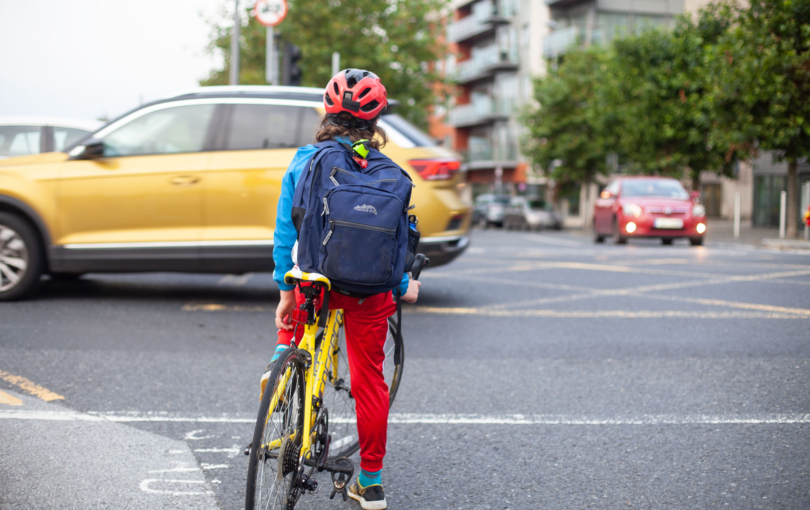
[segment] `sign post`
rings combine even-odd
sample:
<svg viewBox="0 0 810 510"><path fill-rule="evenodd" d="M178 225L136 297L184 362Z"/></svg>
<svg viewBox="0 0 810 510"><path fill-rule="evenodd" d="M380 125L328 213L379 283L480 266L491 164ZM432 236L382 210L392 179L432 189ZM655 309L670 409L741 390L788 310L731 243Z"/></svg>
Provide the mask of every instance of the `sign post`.
<svg viewBox="0 0 810 510"><path fill-rule="evenodd" d="M282 22L286 16L288 9L286 0L257 0L254 9L254 15L257 21L267 27L266 58L266 81L272 85L278 85L278 65L277 50L274 35L274 27Z"/></svg>

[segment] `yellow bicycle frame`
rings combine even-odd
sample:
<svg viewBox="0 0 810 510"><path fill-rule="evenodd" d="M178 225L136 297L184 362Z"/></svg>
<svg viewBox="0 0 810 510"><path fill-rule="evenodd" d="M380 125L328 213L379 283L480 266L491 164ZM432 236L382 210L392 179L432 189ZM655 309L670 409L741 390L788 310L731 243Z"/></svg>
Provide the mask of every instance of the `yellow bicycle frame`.
<svg viewBox="0 0 810 510"><path fill-rule="evenodd" d="M314 325L306 325L304 334L297 349L305 350L310 354L312 361L305 374L304 424L311 430L309 434L303 435L300 453L302 459L308 454L315 438L315 418L313 402L315 397L322 398L327 379L334 382L338 377L339 337L340 330L343 325L343 310L330 310L326 328L320 344L316 351L317 317ZM275 390L268 409L267 422L281 397L281 393L286 386L289 373L287 373ZM281 447L281 437L264 446L269 450Z"/></svg>

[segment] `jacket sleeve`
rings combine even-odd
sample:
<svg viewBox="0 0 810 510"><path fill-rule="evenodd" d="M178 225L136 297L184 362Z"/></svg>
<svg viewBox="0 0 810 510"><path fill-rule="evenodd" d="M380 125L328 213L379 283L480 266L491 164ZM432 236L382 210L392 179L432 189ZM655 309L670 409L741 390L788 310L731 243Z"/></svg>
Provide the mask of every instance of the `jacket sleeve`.
<svg viewBox="0 0 810 510"><path fill-rule="evenodd" d="M409 277L408 273L404 273L403 277L398 287L399 296L403 296L407 291L409 283Z"/></svg>
<svg viewBox="0 0 810 510"><path fill-rule="evenodd" d="M307 163L317 150L312 144L305 147L299 148L282 179L281 190L278 202L275 227L273 239L274 243L273 256L275 266L273 277L281 290L293 290L295 286L284 284L284 275L293 268L292 250L298 237L291 217L294 193L301 175L304 171Z"/></svg>

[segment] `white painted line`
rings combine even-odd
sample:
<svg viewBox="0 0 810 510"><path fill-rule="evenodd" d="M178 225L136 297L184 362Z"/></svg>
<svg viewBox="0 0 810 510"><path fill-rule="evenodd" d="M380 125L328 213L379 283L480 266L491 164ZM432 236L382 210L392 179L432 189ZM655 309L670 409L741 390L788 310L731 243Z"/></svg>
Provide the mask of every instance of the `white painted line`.
<svg viewBox="0 0 810 510"><path fill-rule="evenodd" d="M200 495L210 495L214 494L213 491L203 490L205 491L193 491L161 490L153 489L149 486L154 483L177 484L204 484L205 480L185 480L163 479L145 479L140 483L139 487L141 491L149 493L162 494L167 494L177 496Z"/></svg>
<svg viewBox="0 0 810 510"><path fill-rule="evenodd" d="M201 466L203 470L225 469L230 467L226 464L213 464L201 463Z"/></svg>
<svg viewBox="0 0 810 510"><path fill-rule="evenodd" d="M197 453L223 453L236 454L242 452L239 448L204 448L200 449L195 449L194 452Z"/></svg>
<svg viewBox="0 0 810 510"><path fill-rule="evenodd" d="M768 414L686 415L667 414L608 417L596 417L567 415L523 414L503 414L493 415L471 414L436 414L392 413L389 417L389 423L395 424L480 425L654 425L735 424L810 424L810 413ZM75 421L148 422L221 423L255 423L255 418L222 416L218 417L198 417L184 416L120 414L109 413L101 414L85 414L73 412L53 411L0 410L0 419ZM195 449L194 452L227 453L238 453L242 450L235 446L230 448L209 448Z"/></svg>

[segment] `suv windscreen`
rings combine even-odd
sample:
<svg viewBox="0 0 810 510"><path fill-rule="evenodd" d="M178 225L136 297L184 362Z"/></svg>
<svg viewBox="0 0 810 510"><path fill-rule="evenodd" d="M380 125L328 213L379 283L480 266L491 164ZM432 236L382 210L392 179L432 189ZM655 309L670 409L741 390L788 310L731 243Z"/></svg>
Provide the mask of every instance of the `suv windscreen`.
<svg viewBox="0 0 810 510"><path fill-rule="evenodd" d="M225 150L240 150L286 148L297 148L314 142L314 137L321 121L321 117L314 108L308 107L277 105L237 104L232 106L231 118L225 145Z"/></svg>
<svg viewBox="0 0 810 510"><path fill-rule="evenodd" d="M622 189L622 197L662 197L678 199L688 199L689 195L678 181L666 179L628 179L623 182Z"/></svg>
<svg viewBox="0 0 810 510"><path fill-rule="evenodd" d="M383 115L383 120L389 124L410 141L417 147L430 146L435 146L438 144L428 135L402 117L396 114Z"/></svg>

